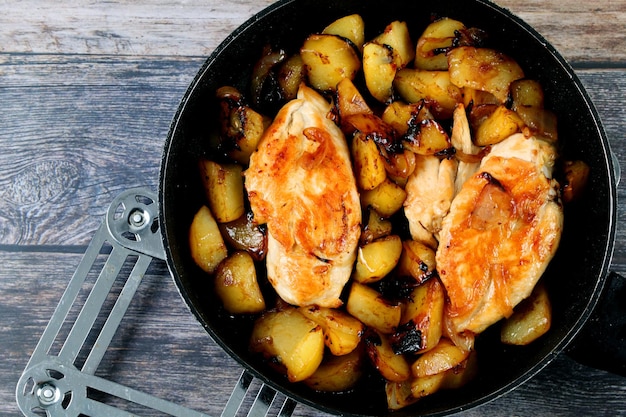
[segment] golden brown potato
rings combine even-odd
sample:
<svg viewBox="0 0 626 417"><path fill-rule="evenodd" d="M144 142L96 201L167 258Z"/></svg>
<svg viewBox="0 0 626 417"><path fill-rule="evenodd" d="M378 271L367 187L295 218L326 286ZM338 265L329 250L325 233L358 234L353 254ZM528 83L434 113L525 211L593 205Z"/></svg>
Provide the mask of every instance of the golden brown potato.
<svg viewBox="0 0 626 417"><path fill-rule="evenodd" d="M408 363L404 356L395 354L387 337L387 335L379 332L375 332L371 335L367 335L364 339L367 353L373 365L387 381L400 382L407 380L411 375L411 371Z"/></svg>
<svg viewBox="0 0 626 417"><path fill-rule="evenodd" d="M445 52L452 47L457 33L465 28L462 22L445 17L437 20L428 25L418 40L417 44L414 64L416 68L426 70L439 70L444 71L448 69L448 62Z"/></svg>
<svg viewBox="0 0 626 417"><path fill-rule="evenodd" d="M367 88L370 93L374 98L383 103L387 103L391 100L393 93L393 83L397 70L397 66L394 60L394 56L393 49L387 45L380 44L372 42L369 42L364 45L363 52L363 72Z"/></svg>
<svg viewBox="0 0 626 417"><path fill-rule="evenodd" d="M588 164L581 160L574 160L572 161L565 161L564 168L565 179L562 188L562 195L563 201L567 203L578 200L583 194L587 187L590 170L590 168Z"/></svg>
<svg viewBox="0 0 626 417"><path fill-rule="evenodd" d="M397 68L400 69L405 67L415 58L415 49L406 22L402 21L394 21L387 25L383 32L371 41L380 45L387 45L392 48L394 58L393 61Z"/></svg>
<svg viewBox="0 0 626 417"><path fill-rule="evenodd" d="M465 385L473 379L478 372L478 363L476 351L471 351L466 359L458 365L444 372L445 375L441 385L441 389L458 389Z"/></svg>
<svg viewBox="0 0 626 417"><path fill-rule="evenodd" d="M206 196L215 219L220 223L229 222L238 219L245 213L244 198L244 186L241 165L235 164L222 164L209 160L202 160L200 163L201 177L203 181Z"/></svg>
<svg viewBox="0 0 626 417"><path fill-rule="evenodd" d="M291 382L301 381L307 379L315 372L322 361L324 352L324 336L321 326L304 316L296 308L287 308L279 311L267 311L255 322L250 341L250 347L252 351L263 354L271 362L284 371Z"/></svg>
<svg viewBox="0 0 626 417"><path fill-rule="evenodd" d="M544 334L550 329L552 314L551 305L547 290L544 285L540 283L534 289L530 296L515 307L513 315L504 320L501 330L501 341L506 344L517 345L526 345L532 342Z"/></svg>
<svg viewBox="0 0 626 417"><path fill-rule="evenodd" d="M529 130L527 136L534 136L539 137L550 142L558 142L557 116L552 111L539 107L518 107L516 110L516 114L521 118L526 126L525 130Z"/></svg>
<svg viewBox="0 0 626 417"><path fill-rule="evenodd" d="M372 114L373 112L351 79L345 78L338 83L335 94L335 105L341 122L343 118L362 113L368 114Z"/></svg>
<svg viewBox="0 0 626 417"><path fill-rule="evenodd" d="M356 132L352 140L351 150L353 161L356 180L358 187L363 190L371 190L377 187L387 178L384 161L377 145L372 138L361 132Z"/></svg>
<svg viewBox="0 0 626 417"><path fill-rule="evenodd" d="M401 208L406 198L406 191L388 178L375 188L361 193L361 203L363 207L369 207L377 211L382 217L389 218Z"/></svg>
<svg viewBox="0 0 626 417"><path fill-rule="evenodd" d="M248 212L232 222L222 223L218 224L220 231L225 242L235 250L244 250L250 254L255 261L263 260L267 252L267 235L255 221L251 212Z"/></svg>
<svg viewBox="0 0 626 417"><path fill-rule="evenodd" d="M516 61L499 51L487 48L479 48L467 46L462 46L451 50L447 55L450 81L454 85L460 88L468 87L492 93L502 104L506 101L509 93L509 86L513 81L524 78L524 72Z"/></svg>
<svg viewBox="0 0 626 417"><path fill-rule="evenodd" d="M417 399L423 398L433 394L441 389L444 383L446 375L443 371L442 373L420 377L411 379L411 392L413 397Z"/></svg>
<svg viewBox="0 0 626 417"><path fill-rule="evenodd" d="M366 285L353 282L351 286L346 306L348 312L366 325L375 329L383 333L392 333L399 323L401 315L401 307L391 303L384 299L382 295L372 288Z"/></svg>
<svg viewBox="0 0 626 417"><path fill-rule="evenodd" d="M423 354L412 363L411 370L414 377L418 378L440 374L459 365L468 358L470 352L463 349L455 345L448 338L442 338L437 345Z"/></svg>
<svg viewBox="0 0 626 417"><path fill-rule="evenodd" d="M417 166L417 161L416 154L405 148L402 153L388 153L384 159L385 167L388 177L391 180L402 187L406 185L409 177L415 170Z"/></svg>
<svg viewBox="0 0 626 417"><path fill-rule="evenodd" d="M237 251L232 254L221 262L216 269L214 285L215 291L222 301L226 310L233 314L258 313L266 309L266 304L257 280L256 271L253 259L246 251Z"/></svg>
<svg viewBox="0 0 626 417"><path fill-rule="evenodd" d="M191 224L189 234L189 243L191 255L196 264L206 272L212 274L222 260L226 258L228 254L227 248L222 237L217 223L210 210L207 206L202 206L197 212L194 217Z"/></svg>
<svg viewBox="0 0 626 417"><path fill-rule="evenodd" d="M542 86L538 81L529 79L519 79L521 80L516 80L511 83L510 87L512 102L512 109L515 110L520 107L535 107L544 108L544 94Z"/></svg>
<svg viewBox="0 0 626 417"><path fill-rule="evenodd" d="M413 277L419 284L429 279L435 274L436 263L435 258L435 251L424 243L416 240L405 240L403 243L403 251L398 266L398 274Z"/></svg>
<svg viewBox="0 0 626 417"><path fill-rule="evenodd" d="M305 81L306 75L306 68L302 59L298 53L288 58L280 65L277 76L278 83L283 95L284 100L288 101L296 98L299 87Z"/></svg>
<svg viewBox="0 0 626 417"><path fill-rule="evenodd" d="M427 108L421 103L414 103L408 104L401 101L394 101L386 106L381 117L383 121L394 128L398 134L403 135L408 131L409 125L415 121L420 110Z"/></svg>
<svg viewBox="0 0 626 417"><path fill-rule="evenodd" d="M357 259L354 273L352 277L355 281L364 284L376 282L380 280L390 273L397 264L402 252L402 241L398 235L390 235L374 241L363 246L358 249Z"/></svg>
<svg viewBox="0 0 626 417"><path fill-rule="evenodd" d="M474 144L478 146L483 146L492 145L500 142L515 133L519 132L524 128L525 124L516 112L509 109L502 105L496 108L478 127L475 132L474 139Z"/></svg>
<svg viewBox="0 0 626 417"><path fill-rule="evenodd" d="M335 35L323 34L312 34L305 40L303 45L300 50L301 57L306 67L309 81L312 87L318 90L323 91L335 90L338 83L345 78L353 79L361 68L361 61L353 47L341 37Z"/></svg>
<svg viewBox="0 0 626 417"><path fill-rule="evenodd" d="M313 374L303 382L309 387L317 391L330 392L340 392L349 390L359 381L364 372L363 367L363 356L362 349L356 349L348 354L341 356L327 355L321 364Z"/></svg>
<svg viewBox="0 0 626 417"><path fill-rule="evenodd" d="M360 50L362 50L365 37L365 27L364 22L361 16L357 14L353 14L342 17L336 20L327 26L322 32L324 34L336 35L349 40Z"/></svg>
<svg viewBox="0 0 626 417"><path fill-rule="evenodd" d="M390 235L392 231L392 223L388 220L382 217L373 209L368 210L367 222L362 231L360 239L360 244L365 245L383 237Z"/></svg>
<svg viewBox="0 0 626 417"><path fill-rule="evenodd" d="M409 68L404 68L397 72L393 85L395 89L403 99L411 103L416 103L422 100L426 101L430 109L436 117L445 119L450 118L457 103L462 101L462 93L459 87L451 83L450 73L447 71L431 71Z"/></svg>
<svg viewBox="0 0 626 417"><path fill-rule="evenodd" d="M219 101L220 109L220 134L222 143L221 147L225 149L229 157L235 161L243 165L247 165L251 154L256 148L265 130L271 122L271 119L260 114L244 103L241 93L233 87L226 86L218 89L216 95Z"/></svg>
<svg viewBox="0 0 626 417"><path fill-rule="evenodd" d="M360 321L341 310L315 306L299 307L300 313L321 326L325 337L325 344L333 355L338 356L346 355L354 350L359 344L363 330L363 325Z"/></svg>
<svg viewBox="0 0 626 417"><path fill-rule="evenodd" d="M404 147L412 152L421 155L434 155L443 152L451 147L451 142L450 138L439 122L433 119L421 121L419 129L415 134L408 134L404 136Z"/></svg>
<svg viewBox="0 0 626 417"><path fill-rule="evenodd" d="M421 334L420 346L411 347L411 353L424 353L437 346L440 341L443 330L443 320L445 301L445 290L438 278L434 277L414 289L411 294L410 300L404 305L401 323L407 323L407 326L400 326L402 330L417 331Z"/></svg>

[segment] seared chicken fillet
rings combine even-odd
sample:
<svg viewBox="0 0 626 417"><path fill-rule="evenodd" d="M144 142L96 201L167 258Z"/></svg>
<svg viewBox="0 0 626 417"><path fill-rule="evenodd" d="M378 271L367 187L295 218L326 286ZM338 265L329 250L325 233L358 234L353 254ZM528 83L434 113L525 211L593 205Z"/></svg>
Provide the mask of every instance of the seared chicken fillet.
<svg viewBox="0 0 626 417"><path fill-rule="evenodd" d="M405 187L407 194L404 204L404 213L409 222L409 229L411 236L414 240L420 241L434 248L437 247L437 240L443 218L447 215L455 192L455 177L457 169L457 162L453 159L444 159L431 155L416 155L416 168L409 178Z"/></svg>
<svg viewBox="0 0 626 417"><path fill-rule="evenodd" d="M335 123L327 117L331 107L323 97L310 88L302 85L296 98L282 108L264 135L256 151L252 154L249 167L245 172L245 184L256 222L268 224L268 248L266 260L268 279L282 299L293 305L317 305L327 307L337 307L341 305L340 295L351 274L360 235L361 209L346 139Z"/></svg>
<svg viewBox="0 0 626 417"><path fill-rule="evenodd" d="M484 157L478 171L466 181L452 203L449 214L444 218L436 258L438 272L447 292L448 300L446 311L456 332L469 331L479 333L495 322L511 314L514 306L529 295L557 249L563 227L563 213L558 194L558 184L551 177L556 154L554 147L543 141L516 134L491 147L490 153Z"/></svg>

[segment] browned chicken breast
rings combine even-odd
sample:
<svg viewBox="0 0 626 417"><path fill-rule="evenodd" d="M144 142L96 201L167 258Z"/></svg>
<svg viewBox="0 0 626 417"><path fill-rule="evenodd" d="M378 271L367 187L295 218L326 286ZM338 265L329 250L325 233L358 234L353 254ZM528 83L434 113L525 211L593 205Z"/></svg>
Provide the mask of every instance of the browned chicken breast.
<svg viewBox="0 0 626 417"><path fill-rule="evenodd" d="M245 174L245 183L254 217L260 223L267 223L268 233L267 271L269 280L281 298L294 305L317 305L327 307L337 307L341 305L340 295L351 274L360 235L361 209L346 139L335 123L326 117L332 106L313 89L302 85L297 97L282 108L264 135L257 149L251 157L250 165Z"/></svg>
<svg viewBox="0 0 626 417"><path fill-rule="evenodd" d="M558 193L558 184L551 177L556 154L554 147L543 141L517 134L492 147L491 152L484 158L478 171L464 183L451 205L449 214L444 218L436 257L437 267L448 296L447 313L456 332L470 331L478 333L499 320L510 315L514 306L529 295L556 251L562 231L563 215Z"/></svg>
<svg viewBox="0 0 626 417"><path fill-rule="evenodd" d="M455 178L457 170L457 162L453 159L444 159L431 155L426 156L416 155L416 168L408 179L405 189L407 193L407 197L404 203L404 212L409 222L409 228L412 238L435 248L437 247L437 241L443 218L447 215L455 192Z"/></svg>

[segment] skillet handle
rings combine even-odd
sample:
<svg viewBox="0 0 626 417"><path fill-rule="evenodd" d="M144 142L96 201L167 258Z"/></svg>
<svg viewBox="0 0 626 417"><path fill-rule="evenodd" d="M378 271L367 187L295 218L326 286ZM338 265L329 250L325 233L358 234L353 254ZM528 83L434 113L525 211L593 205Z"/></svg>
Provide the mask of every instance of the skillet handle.
<svg viewBox="0 0 626 417"><path fill-rule="evenodd" d="M615 272L610 272L598 304L589 319L566 352L571 357L579 363L621 375L626 377L626 278Z"/></svg>

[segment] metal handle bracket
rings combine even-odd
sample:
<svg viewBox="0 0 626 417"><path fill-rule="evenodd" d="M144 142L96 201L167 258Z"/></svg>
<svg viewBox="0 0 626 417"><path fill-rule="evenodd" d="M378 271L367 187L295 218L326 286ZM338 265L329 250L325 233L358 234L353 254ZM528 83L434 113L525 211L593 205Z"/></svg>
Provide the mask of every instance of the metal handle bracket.
<svg viewBox="0 0 626 417"><path fill-rule="evenodd" d="M111 203L104 221L96 232L39 341L16 387L16 399L19 408L26 417L39 417L43 411L49 417L77 417L84 415L95 417L132 417L136 415L108 404L103 398L113 397L176 417L210 417L205 414L178 405L97 376L95 373L152 260L166 258L159 230L157 197L150 190L138 188L124 191ZM235 416L250 386L252 375L244 371L221 417ZM263 384L248 416L266 416L276 392ZM86 280L94 271L97 258L104 254L108 256L91 287ZM279 417L289 417L295 406L294 400L285 399ZM122 290L114 291L114 284L121 279ZM131 264L130 272L126 275L124 266ZM84 302L78 295L87 292ZM75 318L69 313L78 311Z"/></svg>

